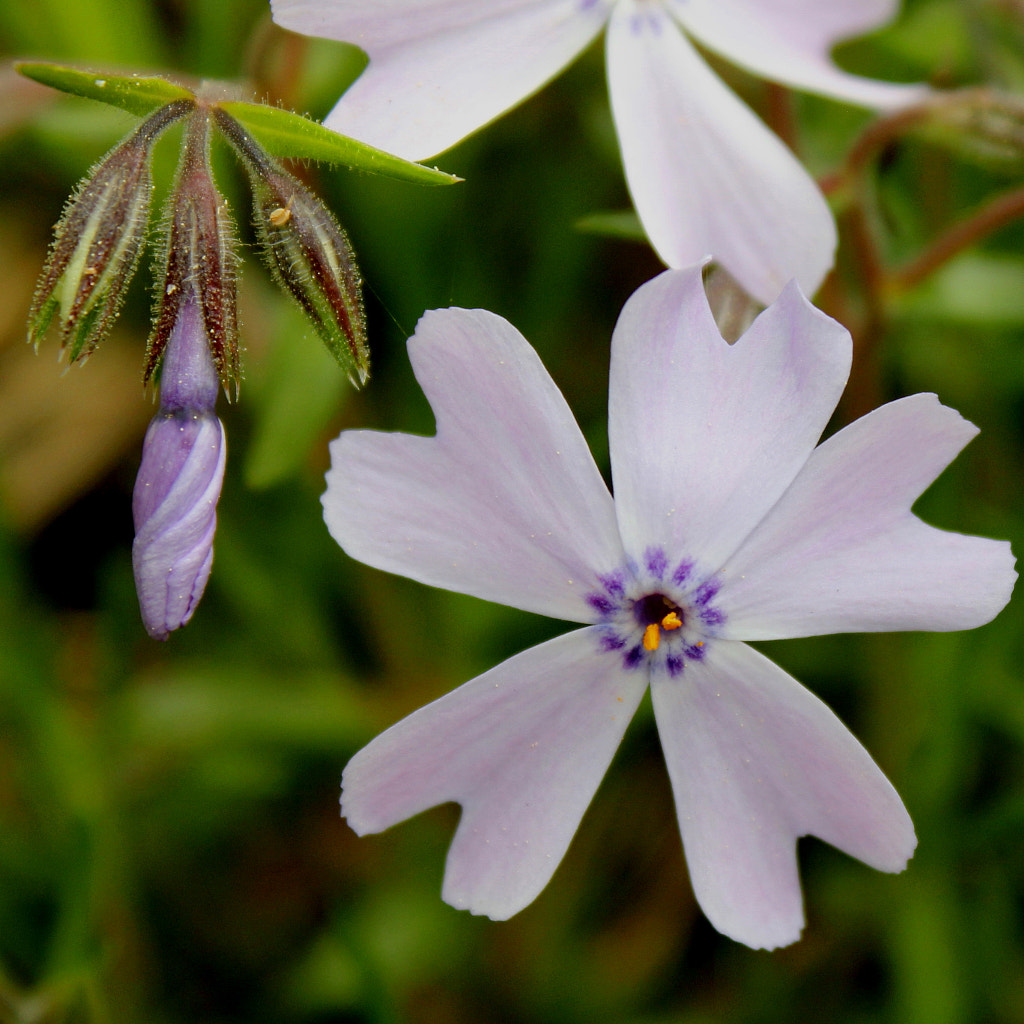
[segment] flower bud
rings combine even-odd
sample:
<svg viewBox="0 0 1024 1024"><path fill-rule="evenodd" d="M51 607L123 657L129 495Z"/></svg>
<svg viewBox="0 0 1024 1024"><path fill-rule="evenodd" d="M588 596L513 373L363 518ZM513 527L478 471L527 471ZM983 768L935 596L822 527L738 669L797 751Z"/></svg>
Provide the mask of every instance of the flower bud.
<svg viewBox="0 0 1024 1024"><path fill-rule="evenodd" d="M159 364L166 346L187 302L198 300L199 311L220 381L230 398L236 394L240 378L237 311L237 279L236 232L227 205L217 189L210 164L210 113L203 107L191 112L177 175L167 203L167 238L163 255L163 282L158 295L154 326L147 347L144 381L148 382Z"/></svg>
<svg viewBox="0 0 1024 1024"><path fill-rule="evenodd" d="M240 156L248 172L253 193L256 232L267 263L279 284L291 293L312 322L327 347L357 385L365 382L369 374L369 358L361 290L362 281L349 240L321 199L275 162L237 121L221 108L213 109L219 127Z"/></svg>
<svg viewBox="0 0 1024 1024"><path fill-rule="evenodd" d="M39 281L29 315L29 342L37 345L57 315L62 347L71 362L86 358L109 331L136 268L146 238L152 190L150 163L154 144L163 131L195 105L187 99L168 104L155 112L93 169L69 201L56 228L54 242Z"/></svg>
<svg viewBox="0 0 1024 1024"><path fill-rule="evenodd" d="M166 639L169 633L188 622L201 598L212 567L216 511L224 474L226 450L223 428L214 411L219 382L196 296L187 295L168 339L161 369L160 409L148 427L133 498L133 513L136 533L133 549L133 566L142 617L147 632L155 639Z"/></svg>

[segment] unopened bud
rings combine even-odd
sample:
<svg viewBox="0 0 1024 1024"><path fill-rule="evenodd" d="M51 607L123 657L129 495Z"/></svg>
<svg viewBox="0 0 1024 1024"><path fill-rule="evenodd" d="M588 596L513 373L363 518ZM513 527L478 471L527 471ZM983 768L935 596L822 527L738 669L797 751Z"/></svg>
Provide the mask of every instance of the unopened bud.
<svg viewBox="0 0 1024 1024"><path fill-rule="evenodd" d="M226 450L223 428L214 411L219 383L197 300L189 295L181 306L164 353L161 374L159 411L147 430L133 498L133 513L136 533L133 549L133 566L142 619L149 636L162 640L190 619L203 594L212 566L216 511L224 474Z"/></svg>
<svg viewBox="0 0 1024 1024"><path fill-rule="evenodd" d="M154 144L163 131L195 105L187 99L170 103L154 113L98 164L69 201L56 228L54 242L40 278L29 315L29 341L37 345L57 315L62 346L71 362L87 357L109 331L136 268L146 237L152 191L150 164Z"/></svg>
<svg viewBox="0 0 1024 1024"><path fill-rule="evenodd" d="M208 338L219 379L230 398L236 394L240 378L237 311L237 277L236 232L226 203L217 189L210 164L210 115L208 109L198 108L191 115L176 179L167 203L168 234L163 255L163 272L153 330L148 343L144 379L148 382L159 365L166 346L187 302L197 300L203 328Z"/></svg>
<svg viewBox="0 0 1024 1024"><path fill-rule="evenodd" d="M250 178L254 201L256 232L267 262L277 281L296 299L337 361L344 367L355 384L364 383L369 376L369 358L361 290L362 281L348 238L321 200L292 175L280 167L233 117L219 107L214 110L218 125L242 159Z"/></svg>

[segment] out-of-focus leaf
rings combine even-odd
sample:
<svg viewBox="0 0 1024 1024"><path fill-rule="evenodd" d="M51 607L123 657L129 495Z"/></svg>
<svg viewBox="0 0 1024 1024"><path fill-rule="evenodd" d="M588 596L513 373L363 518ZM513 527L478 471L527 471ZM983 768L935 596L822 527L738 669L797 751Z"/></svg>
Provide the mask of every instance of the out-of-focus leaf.
<svg viewBox="0 0 1024 1024"><path fill-rule="evenodd" d="M646 235L636 213L631 211L599 211L581 218L575 222L576 229L581 232L625 240L642 242L646 240Z"/></svg>
<svg viewBox="0 0 1024 1024"><path fill-rule="evenodd" d="M1016 172L1024 163L1024 100L1015 95L985 88L961 90L936 96L916 131L921 136L956 153L963 158L997 170Z"/></svg>
<svg viewBox="0 0 1024 1024"><path fill-rule="evenodd" d="M967 325L1009 328L1024 326L1024 304L1020 301L1024 288L1024 258L983 252L968 252L952 260L899 303L900 313L932 321L950 321Z"/></svg>
<svg viewBox="0 0 1024 1024"><path fill-rule="evenodd" d="M419 184L430 185L455 184L463 179L434 168L410 162L334 132L316 122L295 113L266 105L235 101L226 101L217 104L243 125L274 156L334 163Z"/></svg>
<svg viewBox="0 0 1024 1024"><path fill-rule="evenodd" d="M254 375L252 388L256 417L254 432L247 449L244 473L247 485L255 490L271 487L295 473L307 461L311 445L350 393L344 371L324 348L312 340L307 323L296 306L282 302L270 354L259 375Z"/></svg>
<svg viewBox="0 0 1024 1024"><path fill-rule="evenodd" d="M16 64L16 69L28 78L68 93L104 102L139 116L146 116L158 108L175 101L192 99L193 95L186 89L162 78L98 73L47 63L24 63Z"/></svg>
<svg viewBox="0 0 1024 1024"><path fill-rule="evenodd" d="M174 749L191 753L247 744L293 746L301 749L335 751L363 740L370 727L365 707L334 674L321 672L294 673L286 689L272 673L262 678L250 665L243 671L196 664L183 669L163 669L151 685L136 688L124 698L122 722L127 734L140 750L159 752Z"/></svg>

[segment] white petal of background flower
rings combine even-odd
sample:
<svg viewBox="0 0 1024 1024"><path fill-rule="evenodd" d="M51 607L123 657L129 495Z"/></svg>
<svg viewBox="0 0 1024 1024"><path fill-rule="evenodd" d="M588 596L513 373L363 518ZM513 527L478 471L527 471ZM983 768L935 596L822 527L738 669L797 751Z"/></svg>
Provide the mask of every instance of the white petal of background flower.
<svg viewBox="0 0 1024 1024"><path fill-rule="evenodd" d="M327 526L348 554L371 565L434 585L571 621L585 621L589 612L583 596L598 585L595 574L621 565L622 555L612 500L568 406L531 346L507 321L487 311L451 309L425 313L409 343L410 359L437 419L437 437L358 431L345 432L331 444L332 465L323 501Z"/></svg>
<svg viewBox="0 0 1024 1024"><path fill-rule="evenodd" d="M619 528L627 551L638 560L646 547L655 543L674 555L695 558L706 572L716 571L779 498L807 460L837 404L849 371L852 344L847 331L808 303L791 285L733 346L725 343L713 321L698 268L663 274L636 292L624 307L613 335L609 395L609 438Z"/></svg>
<svg viewBox="0 0 1024 1024"><path fill-rule="evenodd" d="M350 41L369 51L370 65L324 121L328 128L412 160L423 160L442 152L532 94L576 57L601 31L607 16L608 0L585 5L581 0L371 0L271 0L277 23L303 33Z"/></svg>
<svg viewBox="0 0 1024 1024"><path fill-rule="evenodd" d="M898 795L861 745L828 707L772 662L744 644L719 641L706 662L688 665L685 678L678 683L658 675L651 681L655 713L673 788L691 882L701 908L718 931L755 948L773 948L797 941L804 923L796 850L796 837L813 834L881 871L902 871L916 844L912 823Z"/></svg>
<svg viewBox="0 0 1024 1024"><path fill-rule="evenodd" d="M723 598L730 608L726 634L740 639L772 639L847 631L954 630L974 627L992 619L1008 600L1016 577L1010 544L936 529L911 514L911 505L976 433L978 429L931 395L919 394L885 405L843 429L817 448L792 486L726 566Z"/></svg>
<svg viewBox="0 0 1024 1024"><path fill-rule="evenodd" d="M890 20L896 14L896 3L863 0L669 0L668 6L701 43L722 56L761 77L856 104L882 109L895 109L924 99L930 93L926 86L896 84L850 75L837 67L831 57L831 49L838 40L861 34Z"/></svg>
<svg viewBox="0 0 1024 1024"><path fill-rule="evenodd" d="M663 7L640 0L619 0L612 14L607 37L609 89L627 181L638 214L656 252L671 267L684 267L712 254L752 295L767 306L793 277L807 295L814 294L833 262L837 238L833 217L819 189L792 153L710 70Z"/></svg>
<svg viewBox="0 0 1024 1024"><path fill-rule="evenodd" d="M442 896L455 907L504 920L525 907L541 892L560 862L647 687L644 673L623 673L619 660L600 653L591 629L570 633L521 653L402 720L362 749L344 769L342 810L357 833L377 832L432 806L454 800L462 805L461 820L447 859Z"/></svg>

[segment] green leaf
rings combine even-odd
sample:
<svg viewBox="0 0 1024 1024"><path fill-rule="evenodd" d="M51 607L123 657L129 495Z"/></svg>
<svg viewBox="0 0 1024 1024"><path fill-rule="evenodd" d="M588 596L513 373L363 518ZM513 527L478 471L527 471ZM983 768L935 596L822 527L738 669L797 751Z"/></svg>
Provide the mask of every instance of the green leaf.
<svg viewBox="0 0 1024 1024"><path fill-rule="evenodd" d="M296 159L306 159L338 164L419 184L430 185L453 184L463 180L434 168L410 162L334 132L320 124L300 115L275 107L238 101L227 101L217 104L241 123L274 156Z"/></svg>
<svg viewBox="0 0 1024 1024"><path fill-rule="evenodd" d="M256 490L266 489L298 474L308 463L311 451L329 434L328 426L352 391L346 384L346 374L329 353L310 336L307 323L298 306L290 302L278 302L271 333L275 340L258 374L253 374L250 393L254 415L254 431L246 452L244 472L247 485Z"/></svg>
<svg viewBox="0 0 1024 1024"><path fill-rule="evenodd" d="M575 224L576 230L588 234L592 234L630 241L646 241L646 235L636 213L630 210L628 211L598 211L578 219Z"/></svg>
<svg viewBox="0 0 1024 1024"><path fill-rule="evenodd" d="M14 66L23 75L37 82L71 94L104 102L138 116L146 116L164 105L183 99L194 99L193 94L186 89L162 78L118 75L91 72L47 63L19 63Z"/></svg>

